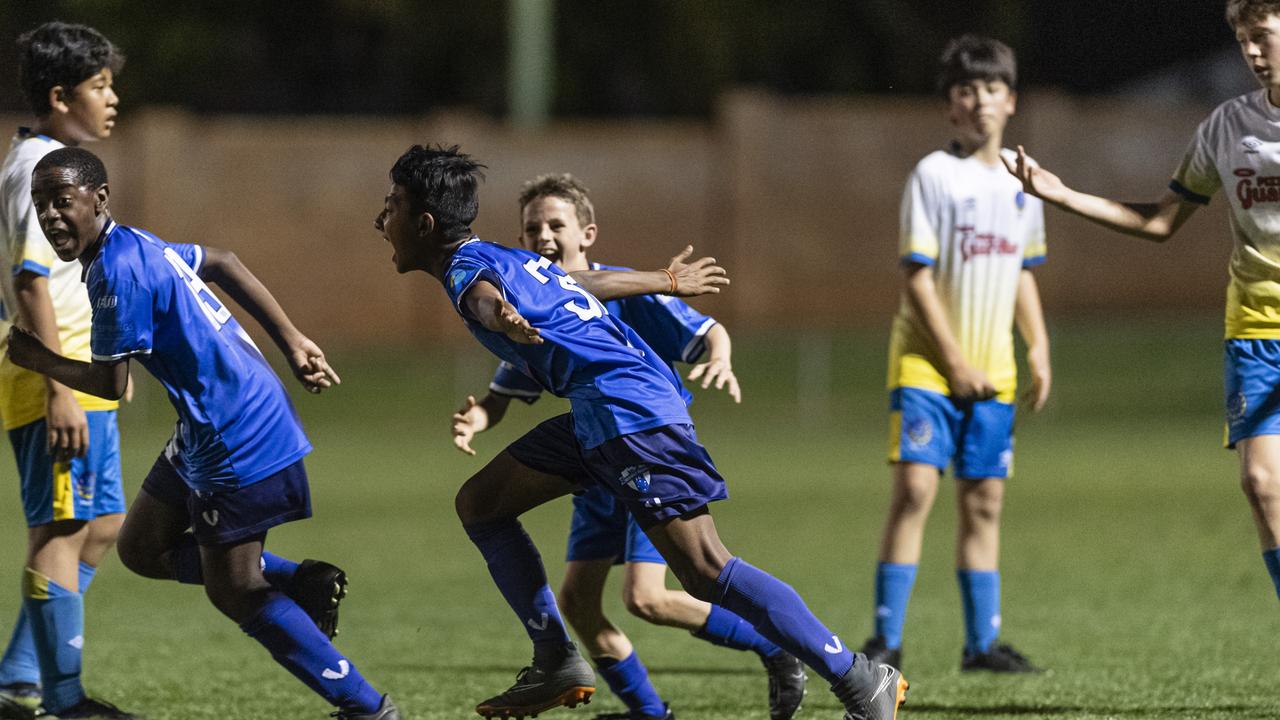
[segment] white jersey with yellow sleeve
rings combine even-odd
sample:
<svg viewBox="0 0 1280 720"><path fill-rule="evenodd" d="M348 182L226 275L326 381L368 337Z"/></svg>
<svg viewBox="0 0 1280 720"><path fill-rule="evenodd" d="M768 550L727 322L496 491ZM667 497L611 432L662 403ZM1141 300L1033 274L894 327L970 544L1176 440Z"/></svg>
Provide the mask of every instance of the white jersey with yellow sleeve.
<svg viewBox="0 0 1280 720"><path fill-rule="evenodd" d="M14 278L20 273L29 272L46 276L53 308L57 318L62 355L84 361L90 361L91 306L81 275L81 263L60 261L39 227L31 197L31 172L40 158L63 145L55 140L20 128L0 169L0 302L0 406L0 418L6 431L35 422L45 416L45 382L42 376L13 365L5 352L9 327L19 320ZM75 396L84 410L113 410L118 403L77 392Z"/></svg>
<svg viewBox="0 0 1280 720"><path fill-rule="evenodd" d="M1280 109L1271 105L1263 89L1224 102L1201 123L1169 187L1191 202L1205 204L1223 186L1231 210L1230 223L1234 246L1230 262L1225 321L1226 339L1280 339Z"/></svg>
<svg viewBox="0 0 1280 720"><path fill-rule="evenodd" d="M969 364L985 373L997 389L997 400L1012 403L1017 388L1012 334L1017 287L1022 269L1044 262L1046 251L1042 202L1022 192L1021 184L1001 165L991 166L973 157L960 156L955 149L930 153L917 165L908 180L901 202L900 261L931 266L946 320ZM888 388L912 387L950 395L950 390L936 345L924 323L904 296L894 321L890 347ZM1003 150L1004 155L1013 160L1013 151Z"/></svg>

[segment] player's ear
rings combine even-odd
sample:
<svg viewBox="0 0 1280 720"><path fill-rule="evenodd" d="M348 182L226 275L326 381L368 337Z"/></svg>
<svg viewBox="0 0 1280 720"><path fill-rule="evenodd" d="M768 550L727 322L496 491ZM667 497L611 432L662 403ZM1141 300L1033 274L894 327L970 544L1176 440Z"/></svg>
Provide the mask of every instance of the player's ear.
<svg viewBox="0 0 1280 720"><path fill-rule="evenodd" d="M1009 115L1012 116L1016 114L1017 98L1017 92L1013 90L1010 90L1008 99Z"/></svg>
<svg viewBox="0 0 1280 720"><path fill-rule="evenodd" d="M598 227L596 224L592 223L583 228L583 237L582 248L584 249L590 247L595 242L598 232Z"/></svg>
<svg viewBox="0 0 1280 720"><path fill-rule="evenodd" d="M436 221L433 215L428 212L423 212L419 217L418 230L419 236L424 238L432 234L436 227Z"/></svg>
<svg viewBox="0 0 1280 720"><path fill-rule="evenodd" d="M101 215L106 212L108 206L110 190L108 185L104 183L95 192L95 215Z"/></svg>
<svg viewBox="0 0 1280 720"><path fill-rule="evenodd" d="M48 90L48 101L51 107L51 112L65 113L69 112L68 102L70 99L68 90L61 85L55 85Z"/></svg>

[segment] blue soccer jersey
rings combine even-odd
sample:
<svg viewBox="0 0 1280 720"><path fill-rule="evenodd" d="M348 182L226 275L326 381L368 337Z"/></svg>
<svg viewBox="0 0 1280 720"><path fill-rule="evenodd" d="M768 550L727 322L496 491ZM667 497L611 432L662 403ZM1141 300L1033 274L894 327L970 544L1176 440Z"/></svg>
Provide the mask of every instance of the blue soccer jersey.
<svg viewBox="0 0 1280 720"><path fill-rule="evenodd" d="M165 453L185 482L196 491L211 492L248 486L298 461L312 449L282 383L247 334L197 274L205 254L199 245L169 244L148 233L110 222L98 255L86 270L85 280L93 309L91 348L95 361L135 358L164 385L180 419Z"/></svg>
<svg viewBox="0 0 1280 720"><path fill-rule="evenodd" d="M608 301L604 304L611 316L621 320L635 331L663 361L672 366L673 374L680 378L674 367L677 362L696 363L706 350L706 333L717 323L714 319L700 313L679 299L664 295L640 295ZM510 363L501 362L489 387L492 392L516 398L528 403L536 402L542 391L541 386ZM629 271L629 268L592 263L591 270L606 270ZM681 392L687 403L692 399L681 384Z"/></svg>
<svg viewBox="0 0 1280 720"><path fill-rule="evenodd" d="M571 401L576 435L584 448L593 448L606 441L627 434L671 424L690 424L683 387L669 365L632 330L548 259L535 254L474 239L462 245L452 259L445 276L445 289L474 336L499 358L538 383L543 390ZM539 345L516 343L502 334L489 331L468 314L461 300L478 279L491 282L531 325L539 329L545 342Z"/></svg>

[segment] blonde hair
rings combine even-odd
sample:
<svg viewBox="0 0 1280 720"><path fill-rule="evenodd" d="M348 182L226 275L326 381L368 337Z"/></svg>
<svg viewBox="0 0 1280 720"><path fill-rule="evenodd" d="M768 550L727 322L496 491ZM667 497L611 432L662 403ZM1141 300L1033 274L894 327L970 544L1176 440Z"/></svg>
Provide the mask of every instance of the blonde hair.
<svg viewBox="0 0 1280 720"><path fill-rule="evenodd" d="M541 175L525 183L519 195L519 205L522 213L527 205L537 199L545 197L556 197L573 204L580 226L585 227L595 223L594 207L589 198L589 191L578 179L567 173Z"/></svg>

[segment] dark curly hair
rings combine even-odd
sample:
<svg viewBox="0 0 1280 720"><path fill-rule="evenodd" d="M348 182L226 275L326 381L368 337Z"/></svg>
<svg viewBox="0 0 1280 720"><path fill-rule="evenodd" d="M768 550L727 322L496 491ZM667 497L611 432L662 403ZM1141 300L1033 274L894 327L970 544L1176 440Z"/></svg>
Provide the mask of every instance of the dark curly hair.
<svg viewBox="0 0 1280 720"><path fill-rule="evenodd" d="M117 74L124 65L125 57L109 40L96 30L87 26L53 21L41 25L18 37L20 83L29 104L37 116L43 116L53 111L48 98L50 89L60 86L69 92L77 85L106 68Z"/></svg>
<svg viewBox="0 0 1280 720"><path fill-rule="evenodd" d="M416 207L432 214L439 225L445 238L450 241L465 239L471 235L470 226L478 214L478 185L484 176L480 169L486 167L461 152L459 146L430 146L414 145L397 160L390 172L392 182L405 188Z"/></svg>
<svg viewBox="0 0 1280 720"><path fill-rule="evenodd" d="M77 186L96 189L108 183L107 170L101 160L93 153L80 147L64 147L52 151L44 155L33 168L33 173L48 168L62 168L72 171L72 178Z"/></svg>

